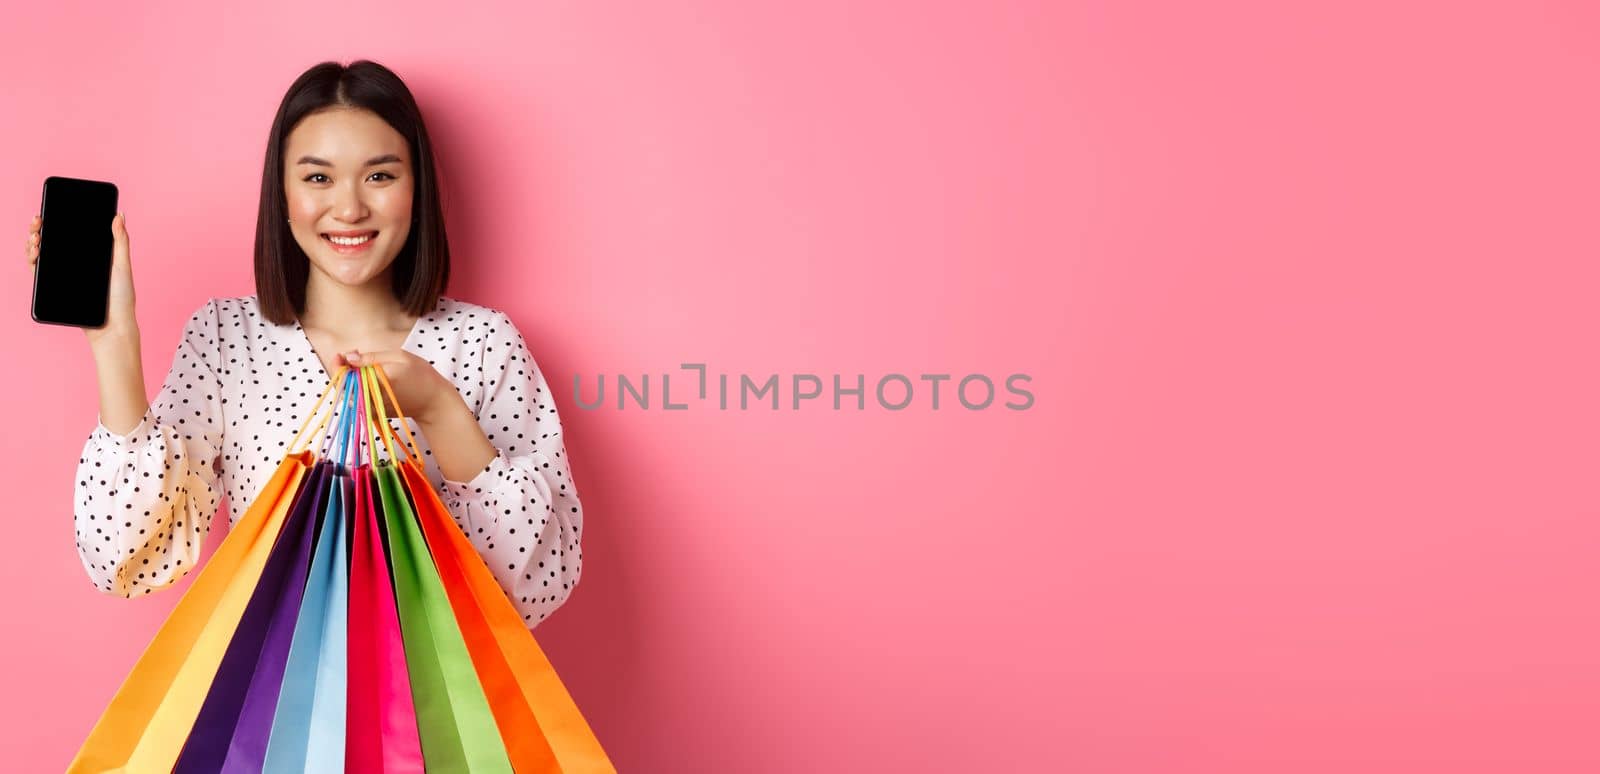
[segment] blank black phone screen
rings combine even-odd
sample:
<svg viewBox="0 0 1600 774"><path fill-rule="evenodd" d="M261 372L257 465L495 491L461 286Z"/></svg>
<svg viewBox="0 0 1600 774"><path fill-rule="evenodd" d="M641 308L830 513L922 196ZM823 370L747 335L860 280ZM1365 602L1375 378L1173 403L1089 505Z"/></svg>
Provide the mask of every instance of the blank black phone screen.
<svg viewBox="0 0 1600 774"><path fill-rule="evenodd" d="M103 327L106 322L113 247L112 221L116 214L118 191L113 183L52 176L45 180L41 213L40 250L35 271L32 316L36 322L91 328Z"/></svg>

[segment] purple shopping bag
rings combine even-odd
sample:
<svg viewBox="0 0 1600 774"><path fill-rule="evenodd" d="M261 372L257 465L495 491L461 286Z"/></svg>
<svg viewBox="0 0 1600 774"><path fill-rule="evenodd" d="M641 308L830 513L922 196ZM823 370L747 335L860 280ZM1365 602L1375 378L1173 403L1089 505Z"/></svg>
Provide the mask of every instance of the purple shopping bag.
<svg viewBox="0 0 1600 774"><path fill-rule="evenodd" d="M294 627L302 599L317 523L325 509L333 479L332 461L317 461L291 510L227 650L173 772L177 774L207 774L220 771L260 771Z"/></svg>

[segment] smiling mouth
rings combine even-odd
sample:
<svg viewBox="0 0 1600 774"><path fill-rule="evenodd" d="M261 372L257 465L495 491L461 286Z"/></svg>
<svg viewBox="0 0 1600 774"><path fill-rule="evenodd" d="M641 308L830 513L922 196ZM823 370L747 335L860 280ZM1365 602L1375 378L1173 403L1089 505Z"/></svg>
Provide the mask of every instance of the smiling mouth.
<svg viewBox="0 0 1600 774"><path fill-rule="evenodd" d="M336 246L345 247L351 247L364 245L374 239L378 232L373 231L353 236L337 236L325 233L319 235L325 240Z"/></svg>

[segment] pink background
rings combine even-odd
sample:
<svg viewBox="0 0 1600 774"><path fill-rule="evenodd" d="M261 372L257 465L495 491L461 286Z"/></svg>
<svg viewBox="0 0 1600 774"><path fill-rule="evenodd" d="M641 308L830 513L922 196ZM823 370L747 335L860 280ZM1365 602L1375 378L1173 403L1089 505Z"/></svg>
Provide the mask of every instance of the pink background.
<svg viewBox="0 0 1600 774"><path fill-rule="evenodd" d="M61 770L179 594L120 601L92 590L73 551L71 475L97 408L92 362L79 332L31 324L22 239L46 174L116 180L128 214L150 389L165 375L182 321L210 296L252 293L249 251L265 137L278 99L296 74L321 59L377 58L412 84L440 147L459 279L450 294L510 311L557 389L586 514L584 583L538 635L620 768L640 772L1591 772L1600 768L1600 562L1600 366L1596 366L1597 17L1585 3L762 3L368 3L176 4L35 2L9 9L0 57L0 215L11 257L0 353L13 374L0 388L11 408L0 448L10 494L1 576L8 627L0 648L0 757L12 771ZM689 360L732 374L1030 373L1033 410L938 410L580 410L573 404L572 377L666 372Z"/></svg>

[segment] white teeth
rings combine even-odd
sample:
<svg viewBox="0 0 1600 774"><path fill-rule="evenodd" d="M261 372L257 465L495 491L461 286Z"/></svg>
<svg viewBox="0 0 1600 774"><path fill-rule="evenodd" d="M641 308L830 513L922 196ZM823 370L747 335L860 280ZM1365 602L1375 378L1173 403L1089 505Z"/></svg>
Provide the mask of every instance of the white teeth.
<svg viewBox="0 0 1600 774"><path fill-rule="evenodd" d="M368 234L361 237L345 237L328 235L327 238L336 244L348 246L360 245L372 239L376 234Z"/></svg>

